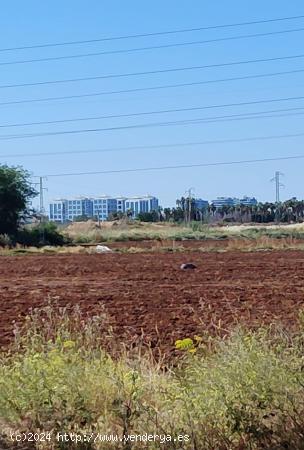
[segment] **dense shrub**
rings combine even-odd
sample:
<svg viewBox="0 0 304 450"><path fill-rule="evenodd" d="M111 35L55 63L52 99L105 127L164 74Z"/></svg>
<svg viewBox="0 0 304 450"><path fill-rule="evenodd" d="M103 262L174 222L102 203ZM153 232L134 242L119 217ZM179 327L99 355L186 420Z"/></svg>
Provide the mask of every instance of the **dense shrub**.
<svg viewBox="0 0 304 450"><path fill-rule="evenodd" d="M46 222L30 228L25 227L18 232L16 242L24 246L32 246L39 247L47 245L61 246L68 243L68 239L59 232L55 224L51 222Z"/></svg>
<svg viewBox="0 0 304 450"><path fill-rule="evenodd" d="M159 214L157 211L153 211L149 212L143 212L138 214L137 219L138 220L142 222L159 222L160 219Z"/></svg>

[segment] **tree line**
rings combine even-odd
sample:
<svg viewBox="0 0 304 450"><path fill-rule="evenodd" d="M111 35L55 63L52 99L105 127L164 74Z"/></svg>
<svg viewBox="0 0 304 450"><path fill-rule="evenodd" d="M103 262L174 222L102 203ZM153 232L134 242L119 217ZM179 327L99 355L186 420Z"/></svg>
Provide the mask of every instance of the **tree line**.
<svg viewBox="0 0 304 450"><path fill-rule="evenodd" d="M182 197L176 201L176 207L170 208L160 208L156 211L138 214L138 220L146 222L156 222L160 221L173 222L186 222L195 221L205 223L231 222L232 223L259 223L264 224L273 222L288 223L304 222L304 200L297 200L296 197L280 203L265 202L261 202L255 205L246 205L242 204L234 205L225 205L219 208L212 204L210 204L204 208L197 208L195 199Z"/></svg>

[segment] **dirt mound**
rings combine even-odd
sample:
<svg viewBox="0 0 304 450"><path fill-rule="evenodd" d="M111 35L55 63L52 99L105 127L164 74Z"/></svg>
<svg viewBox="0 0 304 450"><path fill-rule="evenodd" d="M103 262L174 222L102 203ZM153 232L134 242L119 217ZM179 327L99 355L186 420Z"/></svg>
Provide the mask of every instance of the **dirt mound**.
<svg viewBox="0 0 304 450"><path fill-rule="evenodd" d="M74 222L70 224L65 228L65 232L70 235L76 234L87 233L91 231L93 231L98 228L98 223L94 221L90 220L86 221L88 222Z"/></svg>

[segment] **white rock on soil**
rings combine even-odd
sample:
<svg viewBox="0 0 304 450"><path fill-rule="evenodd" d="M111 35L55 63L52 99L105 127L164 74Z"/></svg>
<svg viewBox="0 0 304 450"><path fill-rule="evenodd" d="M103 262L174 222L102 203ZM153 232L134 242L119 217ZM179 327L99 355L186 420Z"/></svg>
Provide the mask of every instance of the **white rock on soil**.
<svg viewBox="0 0 304 450"><path fill-rule="evenodd" d="M109 247L101 245L97 245L95 250L97 254L98 253L106 253L113 252Z"/></svg>

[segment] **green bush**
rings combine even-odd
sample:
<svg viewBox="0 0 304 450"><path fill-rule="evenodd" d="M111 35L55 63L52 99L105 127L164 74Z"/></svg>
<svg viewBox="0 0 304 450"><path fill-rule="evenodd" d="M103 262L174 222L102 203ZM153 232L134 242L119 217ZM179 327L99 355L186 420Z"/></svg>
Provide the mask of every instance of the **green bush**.
<svg viewBox="0 0 304 450"><path fill-rule="evenodd" d="M38 225L31 228L24 228L18 231L16 242L24 246L32 246L39 247L47 245L61 246L67 244L69 240L58 231L56 224L51 222L47 222Z"/></svg>
<svg viewBox="0 0 304 450"><path fill-rule="evenodd" d="M0 247L11 247L12 243L12 241L9 235L5 234L0 234Z"/></svg>
<svg viewBox="0 0 304 450"><path fill-rule="evenodd" d="M150 212L143 212L138 214L137 219L138 220L142 222L159 222L159 213L156 211L152 211Z"/></svg>
<svg viewBox="0 0 304 450"><path fill-rule="evenodd" d="M188 361L181 372L182 397L173 410L175 414L171 419L177 423L187 423L188 430L192 430L192 438L199 449L221 448L226 449L284 449L303 449L301 436L304 429L304 422L301 418L304 406L303 375L301 371L301 350L296 342L294 348L290 348L288 340L281 336L277 342L270 340L265 331L246 333L240 331L231 336L227 341L218 342L214 353L210 354L202 353Z"/></svg>
<svg viewBox="0 0 304 450"><path fill-rule="evenodd" d="M91 238L89 236L82 234L77 235L73 240L73 243L76 244L82 244L89 243L91 242Z"/></svg>

